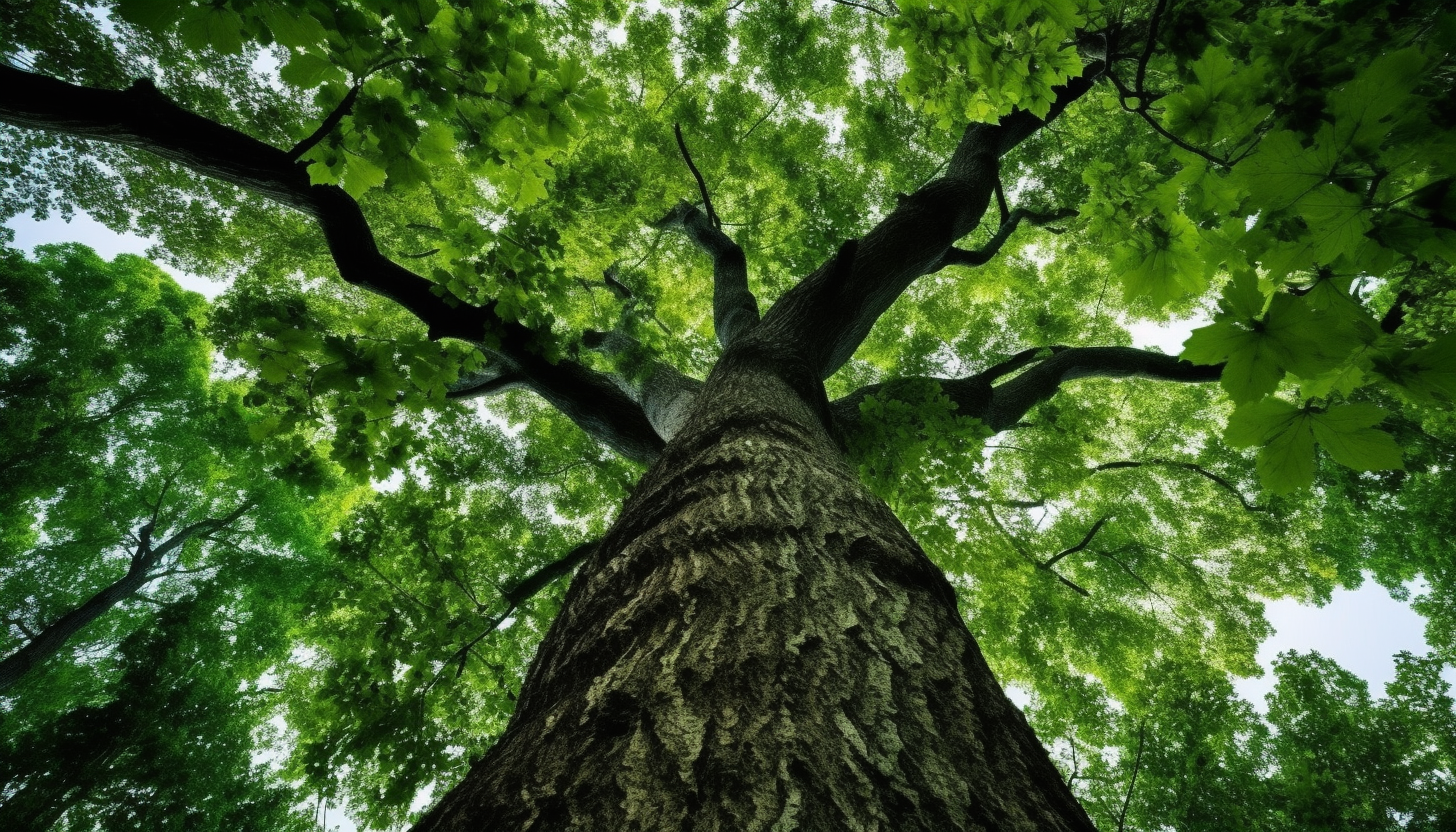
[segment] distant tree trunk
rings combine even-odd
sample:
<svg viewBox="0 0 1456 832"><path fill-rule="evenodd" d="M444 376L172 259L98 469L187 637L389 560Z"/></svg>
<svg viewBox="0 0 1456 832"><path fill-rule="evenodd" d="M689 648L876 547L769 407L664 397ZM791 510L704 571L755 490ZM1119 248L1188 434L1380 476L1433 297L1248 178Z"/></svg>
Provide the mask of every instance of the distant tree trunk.
<svg viewBox="0 0 1456 832"><path fill-rule="evenodd" d="M154 545L151 539L155 524L149 522L139 532L139 540L126 574L44 628L21 648L0 662L0 693L12 686L34 668L55 654L82 629L118 604L134 595L148 583L158 577L157 568L168 554L178 549L195 536L224 528L237 520L253 507L253 500L246 500L226 516L215 519L209 518L188 525L160 544Z"/></svg>
<svg viewBox="0 0 1456 832"><path fill-rule="evenodd" d="M122 601L132 596L151 579L150 564L133 562L126 575L99 591L89 599L44 628L21 648L0 662L0 691L4 691L16 683L35 667L54 655L79 631Z"/></svg>
<svg viewBox="0 0 1456 832"><path fill-rule="evenodd" d="M882 501L865 490L825 428L827 409L816 374L751 336L728 351L708 381L687 424L639 485L613 529L583 566L526 679L513 721L500 741L417 826L417 830L935 830L1093 830L1019 710L1006 699L959 614L952 588Z"/></svg>

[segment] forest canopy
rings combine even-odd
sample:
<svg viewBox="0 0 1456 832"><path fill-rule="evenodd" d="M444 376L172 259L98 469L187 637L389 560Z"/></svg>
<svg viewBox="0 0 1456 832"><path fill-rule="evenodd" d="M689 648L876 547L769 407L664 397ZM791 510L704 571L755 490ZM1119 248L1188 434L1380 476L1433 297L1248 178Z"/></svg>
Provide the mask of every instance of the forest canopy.
<svg viewBox="0 0 1456 832"><path fill-rule="evenodd" d="M740 368L770 364L825 438L819 453L890 510L928 557L999 684L1012 689L1066 789L1102 830L1447 829L1456 823L1456 717L1447 676L1456 660L1456 420L1456 55L1456 16L1439 2L1113 0L512 2L497 0L135 0L94 4L45 1L0 6L0 214L93 218L155 239L158 264L226 283L209 302L139 256L105 261L79 244L0 254L0 824L21 829L307 828L337 806L362 828L399 828L502 755L502 737L532 730L517 707L568 688L545 683L563 652L547 635L580 623L599 576L630 575L624 529L706 429ZM1240 700L1232 680L1258 674L1268 600L1319 603L1372 579L1425 616L1429 655L1402 654L1383 693L1318 653L1284 653L1267 704ZM1139 326L1191 326L1179 355L1136 345ZM876 565L881 605L905 614L897 583L927 583ZM582 718L606 744L635 719L591 707ZM840 643L799 633L775 649L793 663ZM779 510L747 494L764 474L740 476L744 513ZM642 707L668 748L669 704ZM652 579L643 576L619 616L650 604ZM865 760L891 741L858 725ZM692 545L730 545L734 535L715 526ZM722 601L752 620L753 590ZM789 766L766 777L812 781Z"/></svg>

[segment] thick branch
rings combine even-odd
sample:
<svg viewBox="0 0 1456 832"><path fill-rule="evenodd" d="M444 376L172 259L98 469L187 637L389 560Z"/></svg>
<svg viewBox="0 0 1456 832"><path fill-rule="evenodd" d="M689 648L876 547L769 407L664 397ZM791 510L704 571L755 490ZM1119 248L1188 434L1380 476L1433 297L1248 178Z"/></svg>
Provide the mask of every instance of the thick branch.
<svg viewBox="0 0 1456 832"><path fill-rule="evenodd" d="M701 211L687 202L681 202L654 225L658 228L679 230L712 259L714 284L713 299L714 328L720 344L725 348L759 323L759 311L757 302L748 285L746 260L743 250Z"/></svg>
<svg viewBox="0 0 1456 832"><path fill-rule="evenodd" d="M432 336L480 340L489 317L484 310L451 306L431 291L434 284L385 258L379 251L370 228L356 202L338 186L310 184L305 165L297 163L284 151L179 107L144 78L122 92L87 88L7 67L0 67L0 120L27 129L37 129L144 150L207 177L228 182L305 213L317 221L344 280L398 302L430 327Z"/></svg>
<svg viewBox="0 0 1456 832"><path fill-rule="evenodd" d="M958 415L980 419L997 432L1014 427L1033 406L1048 399L1058 391L1062 382L1087 377L1125 378L1134 377L1189 383L1217 381L1221 377L1222 365L1207 366L1195 365L1172 356L1126 347L1052 347L1026 350L977 374L962 378L932 378L956 406ZM916 377L868 385L830 404L830 410L838 430L850 433L859 425L859 404L868 396L894 396L897 386L919 383L927 379ZM1009 381L993 387L994 381L1029 366L1024 372Z"/></svg>
<svg viewBox="0 0 1456 832"><path fill-rule="evenodd" d="M498 320L492 304L482 307L453 305L434 293L434 283L383 256L357 202L338 186L310 184L306 166L291 159L289 153L181 108L144 79L123 92L92 89L0 65L0 122L140 149L212 179L228 182L306 214L317 221L343 280L395 301L426 324L432 339L451 337L479 344L491 329L500 337L499 353L530 387L595 438L632 459L650 462L662 447L640 407L618 391L606 376L568 361L552 364L533 352L534 333L522 325Z"/></svg>
<svg viewBox="0 0 1456 832"><path fill-rule="evenodd" d="M1056 353L1009 381L994 388L991 402L982 418L993 430L1000 431L1015 424L1034 406L1056 394L1063 382L1087 377L1125 378L1134 377L1186 383L1216 382L1222 374L1222 365L1196 365L1175 357L1128 347L1077 347Z"/></svg>
<svg viewBox="0 0 1456 832"><path fill-rule="evenodd" d="M1387 334L1394 334L1404 322L1408 306L1414 298L1413 294L1408 290L1402 289L1389 309L1380 322L1381 331Z"/></svg>
<svg viewBox="0 0 1456 832"><path fill-rule="evenodd" d="M668 362L652 361L649 367L635 379L624 375L616 375L612 377L618 388L640 406L646 418L663 442L669 442L685 424L690 410L703 386L703 382L686 375ZM635 340L619 332L606 333L593 331L585 334L584 344L606 355L619 355L639 347Z"/></svg>
<svg viewBox="0 0 1456 832"><path fill-rule="evenodd" d="M941 267L950 248L979 224L992 199L998 182L999 159L1063 111L1065 107L1091 89L1104 64L1096 60L1085 69L1084 75L1057 89L1057 98L1045 119L1024 111L1013 112L995 125L978 124L967 127L943 174L900 201L899 206L864 236L853 250L842 251L780 298L768 312L755 335L783 346L786 353L800 357L821 378L826 378L847 361L881 315L918 278Z"/></svg>

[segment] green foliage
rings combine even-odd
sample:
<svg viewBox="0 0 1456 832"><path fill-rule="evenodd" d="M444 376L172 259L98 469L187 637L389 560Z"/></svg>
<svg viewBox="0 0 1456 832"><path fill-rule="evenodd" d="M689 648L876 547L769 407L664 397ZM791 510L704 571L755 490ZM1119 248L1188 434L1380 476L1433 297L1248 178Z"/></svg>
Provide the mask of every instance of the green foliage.
<svg viewBox="0 0 1456 832"><path fill-rule="evenodd" d="M0 614L5 622L0 651L6 657L129 572L143 526L150 526L154 546L208 518L241 517L192 536L147 572L153 579L92 622L6 692L1 740L6 746L0 819L7 827L71 829L297 827L295 788L253 762L255 735L273 710L253 682L289 654L288 636L336 506L331 470L281 479L255 447L243 422L241 384L212 378L212 350L203 334L210 310L200 296L181 290L169 276L142 258L123 255L108 264L82 246L43 247L34 262L9 249L0 253L0 405L6 450L0 500ZM136 790L148 791L148 802L128 798Z"/></svg>
<svg viewBox="0 0 1456 832"><path fill-rule="evenodd" d="M898 4L900 12L889 25L890 45L902 47L907 68L899 84L908 101L936 118L942 130L971 122L992 122L1015 109L1023 109L1044 117L1055 98L1053 88L1082 73L1082 61L1074 45L1076 30L1087 22L1087 12L1099 9L1097 0L997 0L977 3L912 0Z"/></svg>
<svg viewBox="0 0 1456 832"><path fill-rule="evenodd" d="M456 780L504 729L532 654L558 609L565 579L531 598L512 605L506 592L577 545L603 534L609 521L604 507L625 496L633 470L608 458L557 415L528 408L523 425L536 440L527 447L461 409L445 410L399 486L360 503L338 530L335 573L317 584L294 644L311 658L292 667L285 677L283 695L294 740L288 771L333 800L343 799L362 822L382 829L402 822L415 795L433 784Z"/></svg>
<svg viewBox="0 0 1456 832"><path fill-rule="evenodd" d="M967 457L979 451L982 440L991 434L979 420L955 414L956 407L933 380L906 380L876 395L867 396L860 404L861 424L846 443L851 457L858 461L860 478L909 524L924 519L919 512L934 512L937 494L948 488L961 490L979 482L978 461Z"/></svg>
<svg viewBox="0 0 1456 832"><path fill-rule="evenodd" d="M1068 730L1057 751L1083 787L1085 805L1102 828L1206 830L1437 830L1450 823L1456 808L1456 792L1451 788L1453 703L1449 683L1439 677L1440 660L1398 654L1396 680L1387 686L1385 697L1373 700L1364 682L1321 655L1290 652L1275 661L1277 683L1263 715L1236 697L1227 680L1175 662L1164 662L1153 674L1158 681L1153 693L1122 712L1107 713L1106 728L1087 731L1086 711L1107 708L1107 702L1086 698L1079 714L1055 703L1037 703L1033 713Z"/></svg>
<svg viewBox="0 0 1456 832"><path fill-rule="evenodd" d="M13 829L102 830L226 830L244 828L302 830L310 828L310 817L296 808L301 795L254 760L256 732L269 715L269 694L248 683L287 651L282 635L288 624L276 607L238 605L224 583L209 582L187 599L168 605L150 622L123 638L112 656L96 663L93 670L115 680L103 696L78 700L70 710L54 712L52 703L32 694L11 705L5 716L0 774L7 798L0 805L0 822Z"/></svg>
<svg viewBox="0 0 1456 832"><path fill-rule="evenodd" d="M228 0L118 3L104 10L45 0L0 13L4 54L45 74L112 89L145 74L186 107L286 150L306 138L357 89L338 125L302 155L314 183L337 183L358 200L382 252L431 280L438 296L533 328L536 351L639 379L655 359L701 377L715 361L709 262L687 242L652 225L697 188L672 135L679 124L763 308L939 172L966 122L1048 111L1055 87L1110 51L1111 63L1088 94L999 162L1010 206L1077 210L1051 229L1020 228L990 264L927 275L895 304L828 388L834 397L880 382L847 445L866 483L887 500L957 587L964 612L1000 678L1033 692L1033 716L1104 828L1281 829L1450 827L1450 704L1438 672L1456 656L1456 577L1449 558L1456 379L1456 101L1451 90L1456 19L1440 2L973 2L823 3ZM111 227L155 235L166 263L232 280L213 311L136 258L105 264L74 248L7 258L0 296L3 505L3 598L31 626L107 584L170 471L175 523L208 515L245 492L267 499L245 529L264 551L234 561L201 544L183 555L205 577L171 576L153 595L169 608L215 584L217 616L272 609L253 665L222 651L204 679L158 664L158 689L247 702L216 730L229 737L282 714L287 734L257 741L286 759L282 773L251 772L231 758L183 764L343 802L367 826L402 823L416 794L450 783L501 731L531 652L559 602L559 587L509 611L504 590L604 528L635 470L605 455L565 420L512 393L481 417L446 399L451 384L485 368L487 349L437 340L390 304L344 284L308 218L136 153L0 128L0 213L89 211ZM1288 657L1267 721L1233 696L1228 676L1255 673L1265 598L1321 599L1368 576L1397 591L1419 577L1433 657L1406 660L1386 699L1373 700L1324 659ZM1187 361L1224 365L1220 390L1143 380L1075 380L996 438L923 377L962 377L1036 345L1131 345L1129 324L1211 314L1183 347ZM137 701L116 658L162 627L150 607L127 605L30 683L32 710L5 735L56 743L69 724ZM580 348L584 331L621 331L637 346L613 361ZM115 825L97 797L68 815L80 829ZM133 780L97 780L91 795L114 795L164 774L150 769ZM178 645L231 626L202 609ZM117 749L157 741L141 709ZM265 674L282 680L276 696L236 693ZM336 466L378 493L334 491ZM999 225L994 211L960 245L984 244Z"/></svg>

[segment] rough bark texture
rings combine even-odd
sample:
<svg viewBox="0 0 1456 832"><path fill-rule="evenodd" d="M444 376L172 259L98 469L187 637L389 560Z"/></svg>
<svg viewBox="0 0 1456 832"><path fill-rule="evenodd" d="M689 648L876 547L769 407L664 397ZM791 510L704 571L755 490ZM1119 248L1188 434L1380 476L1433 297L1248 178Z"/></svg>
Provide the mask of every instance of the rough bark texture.
<svg viewBox="0 0 1456 832"><path fill-rule="evenodd" d="M772 353L751 335L726 354L707 383L690 420L639 486L613 530L586 561L529 674L514 719L499 743L418 825L415 830L1091 830L1093 826L1065 786L1020 712L1005 698L960 617L952 588L883 503L863 488L825 429L828 413L814 364Z"/></svg>

